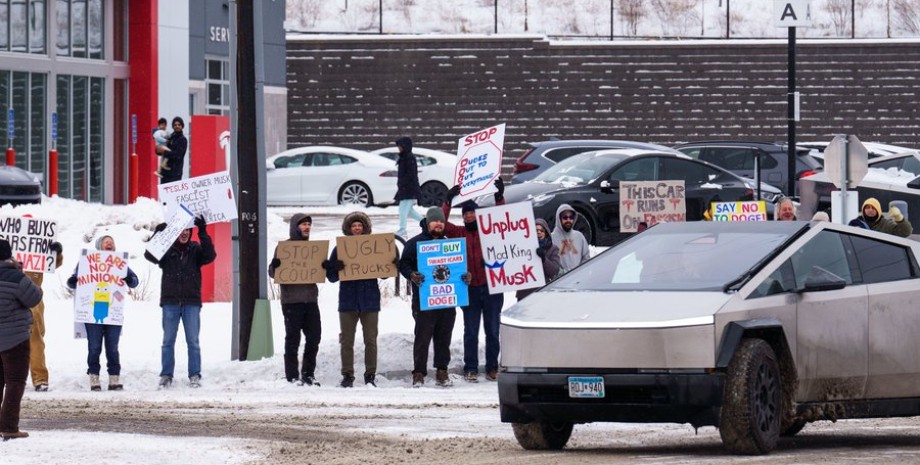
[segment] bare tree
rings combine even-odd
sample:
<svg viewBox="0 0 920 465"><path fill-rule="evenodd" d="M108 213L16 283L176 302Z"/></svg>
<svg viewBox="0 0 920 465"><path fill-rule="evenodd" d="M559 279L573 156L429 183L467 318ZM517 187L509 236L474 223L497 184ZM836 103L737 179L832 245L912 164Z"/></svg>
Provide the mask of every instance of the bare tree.
<svg viewBox="0 0 920 465"><path fill-rule="evenodd" d="M311 28L315 26L320 15L322 2L321 0L289 0L285 6L286 16L287 20L292 20L299 24L299 27L306 29Z"/></svg>
<svg viewBox="0 0 920 465"><path fill-rule="evenodd" d="M616 11L625 30L625 35L632 36L636 36L638 32L638 24L647 14L644 0L617 0L616 5Z"/></svg>
<svg viewBox="0 0 920 465"><path fill-rule="evenodd" d="M896 28L901 30L911 35L916 35L920 34L920 0L891 0L891 6L893 19Z"/></svg>
<svg viewBox="0 0 920 465"><path fill-rule="evenodd" d="M698 28L701 19L699 12L699 0L649 0L653 12L658 17L663 36L668 36L672 35L672 28L676 30L676 34L680 36L685 36L689 35L691 30Z"/></svg>
<svg viewBox="0 0 920 465"><path fill-rule="evenodd" d="M827 13L836 36L841 37L848 36L850 31L851 19L850 17L852 4L852 0L825 0L825 3L820 8Z"/></svg>

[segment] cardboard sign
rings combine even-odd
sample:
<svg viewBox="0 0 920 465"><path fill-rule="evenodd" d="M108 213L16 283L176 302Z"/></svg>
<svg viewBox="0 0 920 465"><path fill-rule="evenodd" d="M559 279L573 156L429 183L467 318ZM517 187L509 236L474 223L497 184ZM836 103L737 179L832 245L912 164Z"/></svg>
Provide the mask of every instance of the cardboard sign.
<svg viewBox="0 0 920 465"><path fill-rule="evenodd" d="M542 261L536 253L538 243L532 205L530 201L479 209L476 213L483 258L486 263L486 276L490 294L494 294L543 286L545 282Z"/></svg>
<svg viewBox="0 0 920 465"><path fill-rule="evenodd" d="M460 138L458 144L458 160L454 174L455 184L461 186L460 194L454 199L453 206L466 200L486 194L496 192L493 182L501 173L501 163L505 130L505 123L496 126L484 129Z"/></svg>
<svg viewBox="0 0 920 465"><path fill-rule="evenodd" d="M419 289L419 294L421 310L429 310L443 308L450 308L468 305L468 287L460 277L467 272L466 259L466 242L464 238L417 242L418 270L425 278Z"/></svg>
<svg viewBox="0 0 920 465"><path fill-rule="evenodd" d="M336 238L338 260L345 262L345 268L339 272L339 280L344 281L377 278L395 277L397 273L397 267L393 262L397 255L395 244L395 238L393 233L376 234L355 236L340 236Z"/></svg>
<svg viewBox="0 0 920 465"><path fill-rule="evenodd" d="M124 320L123 310L125 301L127 297L127 288L125 281L128 267L127 260L128 252L96 251L91 251L84 249L78 263L77 274L77 285L74 297L74 323L88 323L122 325Z"/></svg>
<svg viewBox="0 0 920 465"><path fill-rule="evenodd" d="M184 205L192 212L193 216L204 215L207 223L228 222L238 218L231 178L228 171L220 172L159 185L159 199L165 208L165 217L171 217L180 205Z"/></svg>
<svg viewBox="0 0 920 465"><path fill-rule="evenodd" d="M173 244L183 230L187 229L193 222L194 217L191 211L180 204L180 208L176 210L167 223L166 229L152 236L147 245L146 250L152 255L159 260Z"/></svg>
<svg viewBox="0 0 920 465"><path fill-rule="evenodd" d="M274 281L279 284L294 284L321 283L325 282L326 274L321 264L328 256L329 241L314 241L293 240L289 241L280 241L277 246L276 255L282 264L274 271Z"/></svg>
<svg viewBox="0 0 920 465"><path fill-rule="evenodd" d="M6 240L10 243L14 258L21 263L24 271L41 272L54 272L57 266L56 259L56 253L51 250L51 245L55 239L56 224L54 221L31 218L13 217L0 217L0 239Z"/></svg>
<svg viewBox="0 0 920 465"><path fill-rule="evenodd" d="M765 201L759 201L729 202L713 202L711 205L712 220L725 222L736 221L768 221L767 209Z"/></svg>
<svg viewBox="0 0 920 465"><path fill-rule="evenodd" d="M619 185L620 199L620 232L637 232L640 223L644 222L648 227L661 222L681 222L686 221L686 211L685 188L683 179L675 181L620 181Z"/></svg>

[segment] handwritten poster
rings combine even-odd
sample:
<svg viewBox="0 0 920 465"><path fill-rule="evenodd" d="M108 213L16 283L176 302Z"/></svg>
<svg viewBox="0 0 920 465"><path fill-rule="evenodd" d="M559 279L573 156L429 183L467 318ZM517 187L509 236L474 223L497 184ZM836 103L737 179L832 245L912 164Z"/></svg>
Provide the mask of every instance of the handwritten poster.
<svg viewBox="0 0 920 465"><path fill-rule="evenodd" d="M466 200L496 191L493 181L500 175L505 131L505 123L484 129L460 138L458 142L458 159L454 174L455 184L461 186L460 194L454 200L453 205L458 205Z"/></svg>
<svg viewBox="0 0 920 465"><path fill-rule="evenodd" d="M768 217L765 201L759 201L731 202L713 202L711 206L712 218L713 221L733 222L736 221L767 221Z"/></svg>
<svg viewBox="0 0 920 465"><path fill-rule="evenodd" d="M640 223L645 223L648 227L661 222L681 222L686 221L685 185L683 180L675 181L620 181L619 185L620 199L620 232L637 232Z"/></svg>
<svg viewBox="0 0 920 465"><path fill-rule="evenodd" d="M204 215L207 224L223 222L228 222L238 217L232 184L229 171L220 172L159 185L159 199L165 208L165 217L169 218L182 205L189 209L195 216Z"/></svg>
<svg viewBox="0 0 920 465"><path fill-rule="evenodd" d="M340 236L336 238L337 258L345 263L345 268L339 272L339 280L346 281L364 279L395 277L397 273L397 266L393 263L397 255L394 233L375 234L354 236Z"/></svg>
<svg viewBox="0 0 920 465"><path fill-rule="evenodd" d="M296 241L282 241L278 243L276 254L281 263L279 267L275 269L274 281L279 284L290 284L321 283L325 282L326 276L321 264L328 256L329 241L308 241L298 240Z"/></svg>
<svg viewBox="0 0 920 465"><path fill-rule="evenodd" d="M127 287L124 280L127 274L127 252L97 251L90 251L84 249L79 259L77 271L77 285L74 297L74 323L88 323L122 325L124 320L124 302L127 298Z"/></svg>
<svg viewBox="0 0 920 465"><path fill-rule="evenodd" d="M6 240L10 243L14 258L22 264L23 271L42 272L54 272L57 266L55 252L51 250L51 245L55 240L55 233L57 226L54 221L33 218L15 217L0 217L0 239Z"/></svg>
<svg viewBox="0 0 920 465"><path fill-rule="evenodd" d="M464 238L417 242L418 271L426 278L419 287L419 294L421 310L429 310L443 308L450 308L468 305L468 286L462 281L461 276L467 272L466 259L466 242Z"/></svg>
<svg viewBox="0 0 920 465"><path fill-rule="evenodd" d="M180 208L176 210L167 222L166 229L153 235L148 242L146 249L152 255L159 260L173 244L183 230L187 229L193 222L193 216L190 210L181 205Z"/></svg>
<svg viewBox="0 0 920 465"><path fill-rule="evenodd" d="M545 282L542 262L536 253L538 243L532 205L529 201L486 208L477 209L476 213L483 258L485 262L487 282L490 294L494 294L543 286Z"/></svg>

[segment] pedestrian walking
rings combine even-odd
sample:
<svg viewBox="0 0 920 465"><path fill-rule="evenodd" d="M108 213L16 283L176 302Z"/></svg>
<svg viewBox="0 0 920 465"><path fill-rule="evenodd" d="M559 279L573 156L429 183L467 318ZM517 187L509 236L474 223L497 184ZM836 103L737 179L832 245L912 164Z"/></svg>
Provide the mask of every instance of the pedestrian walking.
<svg viewBox="0 0 920 465"><path fill-rule="evenodd" d="M418 164L415 156L412 152L413 143L409 136L399 137L395 142L399 150L397 162L397 184L398 188L395 197L399 210L399 228L396 234L403 238L407 237L406 225L409 217L419 222L422 218L414 208L421 193L418 177Z"/></svg>

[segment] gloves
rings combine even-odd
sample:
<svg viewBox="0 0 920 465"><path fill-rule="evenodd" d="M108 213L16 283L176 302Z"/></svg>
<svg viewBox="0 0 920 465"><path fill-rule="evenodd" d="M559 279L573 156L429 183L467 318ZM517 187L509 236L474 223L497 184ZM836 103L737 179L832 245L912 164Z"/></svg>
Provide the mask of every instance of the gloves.
<svg viewBox="0 0 920 465"><path fill-rule="evenodd" d="M397 255L396 257L394 257L392 262L393 264L398 266L399 258Z"/></svg>
<svg viewBox="0 0 920 465"><path fill-rule="evenodd" d="M276 268L280 267L281 261L280 263L280 259L279 259L276 257L275 259L274 257L270 263L270 268Z"/></svg>
<svg viewBox="0 0 920 465"><path fill-rule="evenodd" d="M324 260L321 264L323 268L329 271L338 272L344 269L345 265L343 261L339 260L333 261L328 260Z"/></svg>
<svg viewBox="0 0 920 465"><path fill-rule="evenodd" d="M77 278L74 274L74 276L69 277L66 284L69 289L75 289L77 285Z"/></svg>
<svg viewBox="0 0 920 465"><path fill-rule="evenodd" d="M57 254L62 254L63 250L62 244L56 241L55 241L51 243L50 249Z"/></svg>
<svg viewBox="0 0 920 465"><path fill-rule="evenodd" d="M502 202L504 200L504 196L503 196L505 188L502 178L499 176L494 182L495 187L498 189L494 196L496 203Z"/></svg>
<svg viewBox="0 0 920 465"><path fill-rule="evenodd" d="M461 279L465 284L470 285L471 279L472 277L470 273L468 272L467 272L462 275L461 274Z"/></svg>
<svg viewBox="0 0 920 465"><path fill-rule="evenodd" d="M200 231L205 229L207 225L207 223L203 215L200 215L194 218L194 224L199 230Z"/></svg>
<svg viewBox="0 0 920 465"><path fill-rule="evenodd" d="M449 206L452 202L453 198L460 194L460 189L461 191L460 185L454 185L447 193L446 202Z"/></svg>
<svg viewBox="0 0 920 465"><path fill-rule="evenodd" d="M904 217L900 210L895 206L892 206L889 210L889 217L896 222L902 222L904 219Z"/></svg>
<svg viewBox="0 0 920 465"><path fill-rule="evenodd" d="M157 233L161 232L166 229L167 225L168 224L164 222L157 225L156 226L154 230L155 233Z"/></svg>
<svg viewBox="0 0 920 465"><path fill-rule="evenodd" d="M416 272L412 272L409 278L416 286L420 286L424 280L424 276L420 273Z"/></svg>
<svg viewBox="0 0 920 465"><path fill-rule="evenodd" d="M536 253L537 255L541 260L545 258L546 251L543 248L539 247L536 249Z"/></svg>

